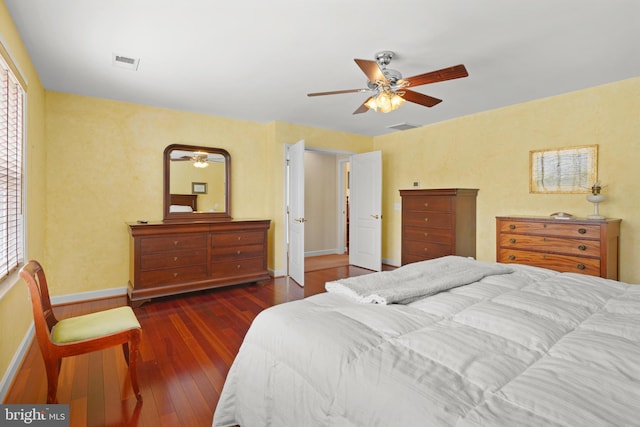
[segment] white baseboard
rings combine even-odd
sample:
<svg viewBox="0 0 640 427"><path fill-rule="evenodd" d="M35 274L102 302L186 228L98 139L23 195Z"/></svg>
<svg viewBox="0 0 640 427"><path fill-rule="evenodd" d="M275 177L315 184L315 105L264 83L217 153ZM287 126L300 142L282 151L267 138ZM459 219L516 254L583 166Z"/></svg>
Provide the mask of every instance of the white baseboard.
<svg viewBox="0 0 640 427"><path fill-rule="evenodd" d="M401 265L401 263L400 262L396 260L391 260L382 258L382 263L391 266L396 267L400 267Z"/></svg>
<svg viewBox="0 0 640 427"><path fill-rule="evenodd" d="M287 275L287 274L286 270L275 270L269 269L269 272L270 276L274 278L279 277L283 277Z"/></svg>
<svg viewBox="0 0 640 427"><path fill-rule="evenodd" d="M0 383L0 402L4 402L7 394L11 386L16 374L20 368L28 350L35 333L34 323L32 323L14 355Z"/></svg>
<svg viewBox="0 0 640 427"><path fill-rule="evenodd" d="M305 258L306 257L317 256L328 255L341 254L341 252L337 251L339 250L335 248L333 249L329 249L313 251L308 251L304 253Z"/></svg>
<svg viewBox="0 0 640 427"><path fill-rule="evenodd" d="M84 292L57 296L52 296L51 301L52 305L56 305L72 303L92 300L106 298L122 296L127 294L127 287L119 287L117 288L110 288L101 290Z"/></svg>

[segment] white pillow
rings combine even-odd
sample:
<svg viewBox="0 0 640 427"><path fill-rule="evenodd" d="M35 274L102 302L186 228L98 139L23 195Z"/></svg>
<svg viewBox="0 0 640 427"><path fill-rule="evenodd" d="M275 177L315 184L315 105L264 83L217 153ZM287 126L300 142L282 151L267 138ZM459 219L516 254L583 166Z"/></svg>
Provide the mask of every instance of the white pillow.
<svg viewBox="0 0 640 427"><path fill-rule="evenodd" d="M170 205L170 212L193 212L193 210L190 206L180 205Z"/></svg>

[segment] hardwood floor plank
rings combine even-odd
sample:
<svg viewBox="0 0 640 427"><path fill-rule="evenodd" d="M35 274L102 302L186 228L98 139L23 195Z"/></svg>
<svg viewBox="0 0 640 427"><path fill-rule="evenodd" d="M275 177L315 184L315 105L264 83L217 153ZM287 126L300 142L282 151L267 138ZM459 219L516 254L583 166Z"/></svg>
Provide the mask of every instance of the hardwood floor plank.
<svg viewBox="0 0 640 427"><path fill-rule="evenodd" d="M248 329L254 318L266 308L324 291L324 282L339 278L371 273L371 271L351 266L342 266L305 273L305 288L286 278L277 278L253 284L235 286L158 299L134 309L143 329L138 365L138 374L143 402L138 404L131 388L129 373L120 346L102 351L63 360L58 389L58 401L70 404L70 426L169 426L190 427L209 426L227 374ZM30 345L22 365L3 403L44 403L46 399L46 378L43 361L36 342ZM55 307L59 319L127 304L125 296Z"/></svg>

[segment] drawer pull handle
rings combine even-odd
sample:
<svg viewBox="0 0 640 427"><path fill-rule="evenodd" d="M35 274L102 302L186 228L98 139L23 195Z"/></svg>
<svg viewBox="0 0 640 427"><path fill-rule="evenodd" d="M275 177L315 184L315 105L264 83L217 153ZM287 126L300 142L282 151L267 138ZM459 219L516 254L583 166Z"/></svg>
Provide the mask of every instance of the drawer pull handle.
<svg viewBox="0 0 640 427"><path fill-rule="evenodd" d="M428 237L429 233L428 232L424 232L424 236L427 237Z"/></svg>
<svg viewBox="0 0 640 427"><path fill-rule="evenodd" d="M425 252L429 251L428 250L428 248L426 247L422 250Z"/></svg>
<svg viewBox="0 0 640 427"><path fill-rule="evenodd" d="M424 220L426 222L428 222L429 218L427 217L425 217Z"/></svg>
<svg viewBox="0 0 640 427"><path fill-rule="evenodd" d="M587 230L583 228L579 228L578 231L579 234L586 234Z"/></svg>
<svg viewBox="0 0 640 427"><path fill-rule="evenodd" d="M178 258L176 255L174 258L174 262L178 260Z"/></svg>
<svg viewBox="0 0 640 427"><path fill-rule="evenodd" d="M178 276L178 273L176 272L172 274L174 275L173 276L174 278Z"/></svg>
<svg viewBox="0 0 640 427"><path fill-rule="evenodd" d="M180 241L175 241L173 242L175 247L176 246L177 246L179 242Z"/></svg>
<svg viewBox="0 0 640 427"><path fill-rule="evenodd" d="M237 255L240 255L241 253L241 252L239 249L237 252Z"/></svg>
<svg viewBox="0 0 640 427"><path fill-rule="evenodd" d="M514 243L516 243L516 239L515 238L511 238L510 237L509 242L513 244Z"/></svg>
<svg viewBox="0 0 640 427"><path fill-rule="evenodd" d="M584 251L586 250L586 246L584 245L579 245L578 248L579 250Z"/></svg>
<svg viewBox="0 0 640 427"><path fill-rule="evenodd" d="M584 264L580 263L577 266L577 267L579 270L583 270L587 267Z"/></svg>
<svg viewBox="0 0 640 427"><path fill-rule="evenodd" d="M513 229L512 230L516 228L515 224L510 224L509 227L509 229Z"/></svg>
<svg viewBox="0 0 640 427"><path fill-rule="evenodd" d="M430 206L429 205L428 202L425 202L424 205L426 207Z"/></svg>
<svg viewBox="0 0 640 427"><path fill-rule="evenodd" d="M239 242L241 240L241 236L238 236L237 239Z"/></svg>
<svg viewBox="0 0 640 427"><path fill-rule="evenodd" d="M237 269L240 269L241 267L242 266L238 264L237 267Z"/></svg>
<svg viewBox="0 0 640 427"><path fill-rule="evenodd" d="M509 257L509 261L510 260L512 261L516 259L516 256L514 255L509 255L508 259Z"/></svg>

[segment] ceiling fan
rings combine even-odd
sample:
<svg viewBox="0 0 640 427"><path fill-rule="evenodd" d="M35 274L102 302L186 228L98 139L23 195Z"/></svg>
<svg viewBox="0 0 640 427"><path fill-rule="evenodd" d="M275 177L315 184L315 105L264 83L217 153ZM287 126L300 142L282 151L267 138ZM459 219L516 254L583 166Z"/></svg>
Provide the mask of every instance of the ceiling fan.
<svg viewBox="0 0 640 427"><path fill-rule="evenodd" d="M191 152L187 151L173 150L171 154L171 161L188 161L193 162L193 165L198 168L203 168L207 167L209 163L224 163L224 158L219 154L203 152L199 151Z"/></svg>
<svg viewBox="0 0 640 427"><path fill-rule="evenodd" d="M410 87L467 77L468 73L464 65L458 65L402 79L400 72L386 68L395 54L391 51L381 51L376 54L376 60L353 59L368 78L367 88L342 90L326 92L310 93L306 95L311 97L337 94L374 92L353 114L365 113L371 108L375 111L388 112L396 109L406 101L412 102L427 107L432 107L443 100L408 89Z"/></svg>

